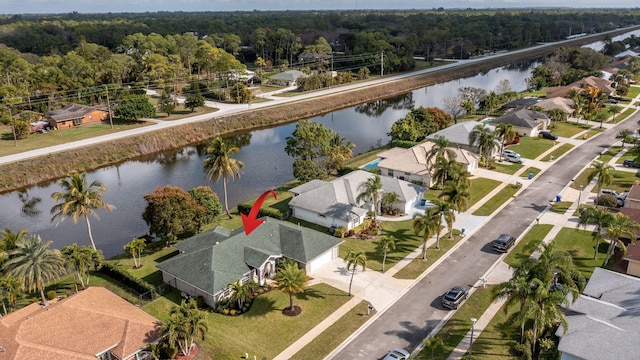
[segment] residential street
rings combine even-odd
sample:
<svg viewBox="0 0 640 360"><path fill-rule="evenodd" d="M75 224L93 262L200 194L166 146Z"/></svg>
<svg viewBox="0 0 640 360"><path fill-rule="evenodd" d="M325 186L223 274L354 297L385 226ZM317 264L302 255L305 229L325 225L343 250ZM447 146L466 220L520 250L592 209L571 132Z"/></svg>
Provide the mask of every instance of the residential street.
<svg viewBox="0 0 640 360"><path fill-rule="evenodd" d="M379 359L390 349L398 347L413 350L432 331L449 312L440 307L440 296L454 285L475 286L479 278L488 271L500 256L492 251L490 242L500 234L507 232L519 237L523 232L563 189L568 186L573 178L601 152L617 142L615 138L618 129L625 127L635 128L640 115L636 113L628 119L594 138L586 141L552 165L543 173L534 178L533 182L504 208L470 236L465 238L465 242L430 273L420 280L407 292L360 332L347 344L333 355L332 359Z"/></svg>

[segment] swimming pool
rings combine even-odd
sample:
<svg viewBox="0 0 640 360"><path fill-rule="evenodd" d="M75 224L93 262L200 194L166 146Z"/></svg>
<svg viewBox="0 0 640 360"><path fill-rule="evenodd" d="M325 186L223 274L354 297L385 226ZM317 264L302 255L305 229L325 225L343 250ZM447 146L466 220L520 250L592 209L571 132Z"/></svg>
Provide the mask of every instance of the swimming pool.
<svg viewBox="0 0 640 360"><path fill-rule="evenodd" d="M376 159L365 164L359 167L360 168L366 170L373 170L377 168L379 163L381 159L379 158Z"/></svg>

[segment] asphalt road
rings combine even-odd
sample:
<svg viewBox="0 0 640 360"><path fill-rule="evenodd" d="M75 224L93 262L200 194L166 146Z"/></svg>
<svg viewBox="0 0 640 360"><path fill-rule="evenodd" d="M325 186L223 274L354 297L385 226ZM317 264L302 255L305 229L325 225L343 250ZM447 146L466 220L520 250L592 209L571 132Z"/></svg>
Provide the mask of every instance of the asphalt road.
<svg viewBox="0 0 640 360"><path fill-rule="evenodd" d="M510 233L517 237L521 234L563 189L601 152L617 142L615 136L619 129L626 127L635 129L640 113L635 115L605 132L585 142L552 165L548 170L536 177L534 182L491 219L469 237L465 238L465 242L432 271L343 348L333 359L381 359L391 348L415 349L420 343L440 322L449 312L440 306L440 296L455 285L473 286L481 275L486 273L500 256L491 250L491 241L502 233Z"/></svg>

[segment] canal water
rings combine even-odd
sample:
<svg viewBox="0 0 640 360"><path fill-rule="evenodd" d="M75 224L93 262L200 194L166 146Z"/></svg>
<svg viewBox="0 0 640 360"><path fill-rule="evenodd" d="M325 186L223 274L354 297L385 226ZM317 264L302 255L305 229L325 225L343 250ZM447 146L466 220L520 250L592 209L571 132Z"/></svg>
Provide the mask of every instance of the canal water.
<svg viewBox="0 0 640 360"><path fill-rule="evenodd" d="M96 170L87 174L88 181L98 180L108 187L104 200L117 208L111 212L102 210L98 212L99 219L91 218L93 234L97 247L109 257L122 252L122 247L134 237L146 234L148 229L141 216L146 205L143 196L157 188L168 184L187 189L202 185L209 185L222 199L222 184L207 182L202 166L205 144L191 146ZM443 99L457 95L460 87L478 87L488 91L496 90L502 81L508 80L514 91L526 90L526 80L537 63L530 62L497 68L469 77L419 89L403 95L333 112L309 120L323 124L355 145L354 155L388 143L389 139L387 134L395 121L403 117L414 107L443 107ZM240 178L228 183L229 208L241 202L249 200L268 190L293 180L292 169L292 159L284 151L286 140L297 124L292 123L271 128L249 132L235 137L241 151L234 157L245 163L245 168ZM60 189L56 182L0 195L0 226L14 230L25 229L34 234L39 234L46 241L51 240L55 249L74 243L89 245L85 221L75 224L70 220L52 224L50 210L54 204L50 195Z"/></svg>

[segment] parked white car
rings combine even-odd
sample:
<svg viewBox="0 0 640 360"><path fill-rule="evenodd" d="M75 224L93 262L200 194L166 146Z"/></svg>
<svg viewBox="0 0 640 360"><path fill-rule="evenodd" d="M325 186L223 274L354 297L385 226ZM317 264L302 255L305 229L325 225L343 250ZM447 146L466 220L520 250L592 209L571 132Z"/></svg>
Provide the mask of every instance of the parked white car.
<svg viewBox="0 0 640 360"><path fill-rule="evenodd" d="M519 157L522 156L518 153L514 151L509 149L505 149L503 152L503 155L504 157L509 156Z"/></svg>
<svg viewBox="0 0 640 360"><path fill-rule="evenodd" d="M505 159L510 162L513 163L522 164L523 162L523 161L519 154L517 156L510 154L505 154Z"/></svg>

